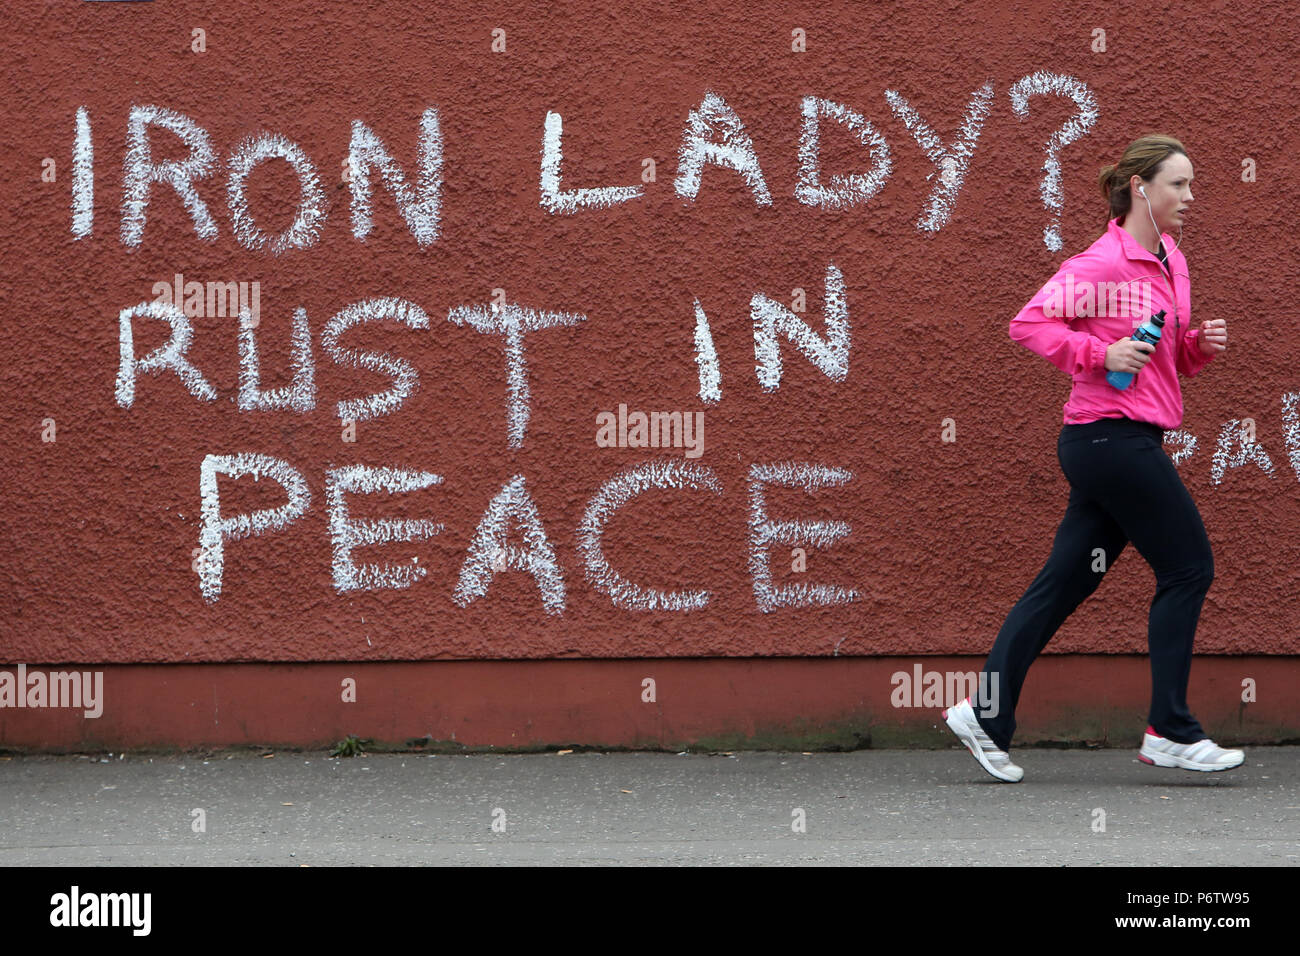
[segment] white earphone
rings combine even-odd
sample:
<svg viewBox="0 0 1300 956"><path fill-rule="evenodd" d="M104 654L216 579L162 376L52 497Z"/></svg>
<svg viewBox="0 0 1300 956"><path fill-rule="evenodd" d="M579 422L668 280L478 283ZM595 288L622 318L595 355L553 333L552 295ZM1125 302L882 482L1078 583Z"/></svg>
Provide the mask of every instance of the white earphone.
<svg viewBox="0 0 1300 956"><path fill-rule="evenodd" d="M1144 185L1139 185L1139 192L1148 203L1148 213L1159 238L1160 234L1159 228L1156 225L1151 211L1149 198L1146 197ZM1174 248L1177 249L1181 241L1181 235L1182 227L1180 222L1179 227L1179 237ZM1177 311L1175 308L1175 319L1177 324ZM1168 267L1172 270L1172 264Z"/></svg>
<svg viewBox="0 0 1300 956"><path fill-rule="evenodd" d="M1150 199L1146 195L1144 185L1139 185L1139 192L1148 203L1148 213L1159 238L1161 232L1155 222L1154 217L1151 211ZM1174 248L1176 250L1181 242L1181 237L1182 227L1180 222L1179 227L1179 236Z"/></svg>

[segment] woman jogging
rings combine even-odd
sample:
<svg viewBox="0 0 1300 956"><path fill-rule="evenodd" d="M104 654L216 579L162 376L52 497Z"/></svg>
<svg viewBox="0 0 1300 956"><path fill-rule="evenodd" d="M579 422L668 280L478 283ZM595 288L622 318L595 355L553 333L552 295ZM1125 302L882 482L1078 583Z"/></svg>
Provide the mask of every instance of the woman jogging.
<svg viewBox="0 0 1300 956"><path fill-rule="evenodd" d="M1151 765L1201 771L1225 770L1244 763L1243 751L1218 748L1190 712L1186 700L1195 631L1204 598L1215 574L1211 547L1198 510L1163 447L1164 430L1180 427L1183 410L1178 374L1195 377L1227 343L1226 321L1218 318L1190 328L1190 281L1185 258L1168 233L1181 228L1192 198L1193 167L1180 141L1166 135L1146 135L1130 144L1117 165L1104 167L1099 178L1111 214L1105 232L1086 250L1070 258L1010 323L1009 336L1073 377L1057 447L1058 461L1072 490L1046 564L1006 618L980 676L980 686L997 688L995 706L973 709L970 698L942 712L943 719L989 774L1007 783L1021 780L1024 772L1009 759L1017 701L1030 665L1070 614L1096 589L1130 540L1155 572L1157 586L1147 621L1153 696L1138 759ZM1165 322L1157 345L1132 339L1133 330L1163 309ZM1107 380L1107 372L1134 374L1123 390Z"/></svg>

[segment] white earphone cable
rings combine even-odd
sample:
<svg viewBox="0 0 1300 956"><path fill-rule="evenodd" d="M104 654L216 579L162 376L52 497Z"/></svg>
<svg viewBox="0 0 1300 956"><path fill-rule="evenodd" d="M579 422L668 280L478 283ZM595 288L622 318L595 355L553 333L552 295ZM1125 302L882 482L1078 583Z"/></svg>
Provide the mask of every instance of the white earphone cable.
<svg viewBox="0 0 1300 956"><path fill-rule="evenodd" d="M1147 202L1148 206L1148 214L1150 219L1157 234L1158 243L1160 241L1161 233L1159 228L1154 219L1149 198L1146 196L1144 186L1139 186L1140 193ZM1180 222L1178 227L1179 231L1174 249L1176 250L1181 243L1182 226Z"/></svg>

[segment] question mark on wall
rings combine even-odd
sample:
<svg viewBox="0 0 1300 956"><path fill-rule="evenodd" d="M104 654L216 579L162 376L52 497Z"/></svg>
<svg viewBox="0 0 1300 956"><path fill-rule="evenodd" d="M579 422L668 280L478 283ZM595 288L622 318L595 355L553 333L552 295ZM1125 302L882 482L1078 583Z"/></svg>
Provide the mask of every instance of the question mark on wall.
<svg viewBox="0 0 1300 956"><path fill-rule="evenodd" d="M1059 156L1060 150L1088 133L1097 120L1098 112L1094 95L1083 82L1074 77L1040 71L1016 81L1009 90L1013 110L1022 121L1028 116L1028 98L1034 95L1055 95L1068 97L1078 105L1078 112L1053 133L1046 145L1046 160L1043 167L1045 175L1040 186L1040 193L1051 218L1044 232L1044 241L1048 249L1055 252L1063 248L1060 225L1063 192L1061 182Z"/></svg>

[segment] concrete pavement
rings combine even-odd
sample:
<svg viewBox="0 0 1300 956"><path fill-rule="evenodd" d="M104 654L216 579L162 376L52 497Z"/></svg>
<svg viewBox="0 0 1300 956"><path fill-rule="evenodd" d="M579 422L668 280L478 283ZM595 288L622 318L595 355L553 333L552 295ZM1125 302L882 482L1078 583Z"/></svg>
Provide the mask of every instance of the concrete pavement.
<svg viewBox="0 0 1300 956"><path fill-rule="evenodd" d="M427 755L411 753L332 758L319 751L254 754L11 757L0 760L0 865L86 865L683 864L986 864L1295 866L1300 860L1300 747L1253 747L1243 768L1208 775L1138 764L1133 750L1023 749L1014 754L1027 775L1020 784L1001 784L986 775L964 750L867 750L845 753L738 752L730 755L629 753Z"/></svg>

